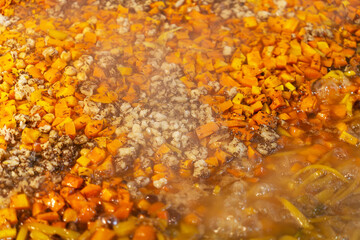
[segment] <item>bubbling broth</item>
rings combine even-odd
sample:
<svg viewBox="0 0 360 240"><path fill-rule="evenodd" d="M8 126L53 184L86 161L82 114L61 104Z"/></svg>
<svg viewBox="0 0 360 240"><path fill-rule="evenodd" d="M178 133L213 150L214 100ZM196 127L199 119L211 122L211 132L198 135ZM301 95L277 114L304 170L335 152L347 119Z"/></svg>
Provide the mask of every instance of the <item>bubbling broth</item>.
<svg viewBox="0 0 360 240"><path fill-rule="evenodd" d="M360 223L359 201L360 195L360 152L358 148L352 147L334 140L332 149L326 148L319 144L310 145L299 148L284 149L267 157L264 163L267 170L265 175L257 182L253 183L233 178L223 178L217 183L222 189L220 194L210 200L209 213L206 218L208 227L205 239L237 239L241 238L262 239L273 239L283 236L279 239L332 239L338 237L345 239L356 239L360 237L358 227ZM315 159L311 165L305 160L309 158Z"/></svg>

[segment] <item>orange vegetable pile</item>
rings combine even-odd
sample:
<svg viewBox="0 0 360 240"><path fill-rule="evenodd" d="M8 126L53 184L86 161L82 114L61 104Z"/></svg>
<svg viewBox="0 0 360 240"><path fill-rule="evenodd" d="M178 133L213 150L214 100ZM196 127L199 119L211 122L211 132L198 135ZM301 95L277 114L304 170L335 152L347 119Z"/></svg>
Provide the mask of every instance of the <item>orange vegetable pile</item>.
<svg viewBox="0 0 360 240"><path fill-rule="evenodd" d="M282 148L307 147L298 153L300 160L291 166L292 173L316 162L343 141L355 150L359 144L358 135L347 125L357 114L360 78L359 27L360 4L357 0L333 1L287 0L284 8L276 0L242 1L251 13L237 18L235 13L225 17L201 1L153 1L146 7L138 9L119 4L112 8L100 5L105 1L82 0L60 4L54 0L15 1L0 1L1 12L6 19L19 19L12 23L0 25L0 66L1 72L0 99L0 148L5 152L14 149L25 150L40 155L52 141L52 133L77 141L79 136L86 138L66 164L59 163L53 170L44 169L42 186L27 194L24 189L9 191L8 204L0 208L0 239L51 239L51 234L67 239L90 239L94 240L129 239L140 240L202 238L201 225L206 217L206 207L199 202L192 205L193 211L181 213L174 224L171 208L164 200L150 196L174 193L181 187L181 181L191 179L196 189L206 182L214 195L222 194L216 181L225 176L241 179L250 184L259 182L273 169L271 154ZM154 155L149 166L143 167L140 156L120 174L113 163L121 147L128 146L128 133L119 133L115 123L122 117L119 103L127 103L133 107L142 107L147 103L141 93L150 97L152 77L157 70L149 61L156 49L167 49L161 61L179 66L183 75L179 78L191 95L199 89L199 103L210 105L215 120L199 126L186 135L209 151L204 163L209 170L208 181L194 176L195 162L189 158L184 158L175 166L170 167L160 160L170 153L181 154L182 150L168 143L153 148ZM232 153L220 147L221 142L212 139L223 131L243 142L246 152L242 158L253 165L247 169L231 165ZM277 135L272 141L277 144L271 149L263 149L258 139L265 125ZM150 182L134 191L127 183L140 177L149 178ZM116 62L106 63L101 60L104 53L114 57ZM15 116L21 114L29 119L23 127ZM14 141L4 131L18 131ZM266 18L259 17L261 12L269 14ZM4 155L1 159L5 162L9 156Z"/></svg>

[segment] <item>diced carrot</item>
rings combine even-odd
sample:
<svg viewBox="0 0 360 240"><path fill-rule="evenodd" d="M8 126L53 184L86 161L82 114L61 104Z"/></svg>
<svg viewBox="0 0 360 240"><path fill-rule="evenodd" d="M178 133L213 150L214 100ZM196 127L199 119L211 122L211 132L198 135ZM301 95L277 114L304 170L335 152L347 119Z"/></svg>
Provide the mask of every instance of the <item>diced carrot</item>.
<svg viewBox="0 0 360 240"><path fill-rule="evenodd" d="M148 225L140 225L140 226L136 228L134 235L133 240L154 240L156 239L156 235L155 231L153 227Z"/></svg>
<svg viewBox="0 0 360 240"><path fill-rule="evenodd" d="M263 104L259 101L255 102L255 103L251 105L251 109L252 108L254 112L256 112L262 109L263 108Z"/></svg>
<svg viewBox="0 0 360 240"><path fill-rule="evenodd" d="M83 182L83 179L81 177L70 174L67 174L64 178L62 182L62 186L66 186L74 188L80 188Z"/></svg>
<svg viewBox="0 0 360 240"><path fill-rule="evenodd" d="M100 164L104 159L105 161L106 155L106 151L100 148L96 147L95 148L91 150L87 156L87 158L89 158L92 162L96 164Z"/></svg>
<svg viewBox="0 0 360 240"><path fill-rule="evenodd" d="M10 68L13 68L15 64L14 60L10 52L9 52L5 54L0 57L0 65L2 66L3 70L8 71L12 69Z"/></svg>
<svg viewBox="0 0 360 240"><path fill-rule="evenodd" d="M318 79L322 77L322 74L318 71L312 68L306 68L304 72L305 76L309 79L313 80L314 79Z"/></svg>
<svg viewBox="0 0 360 240"><path fill-rule="evenodd" d="M116 127L112 126L106 128L100 132L99 133L98 135L104 137L109 137L115 133Z"/></svg>
<svg viewBox="0 0 360 240"><path fill-rule="evenodd" d="M16 215L16 210L13 208L2 208L4 209L0 209L0 219L5 219L11 223L12 224L14 224L18 222L17 213Z"/></svg>
<svg viewBox="0 0 360 240"><path fill-rule="evenodd" d="M45 80L46 80L51 83L54 83L60 80L61 76L62 76L58 69L52 68L49 69L49 70L44 73L44 76Z"/></svg>
<svg viewBox="0 0 360 240"><path fill-rule="evenodd" d="M96 168L95 173L99 175L110 176L114 176L112 175L116 172L115 171L113 163L112 158L113 157L109 156Z"/></svg>
<svg viewBox="0 0 360 240"><path fill-rule="evenodd" d="M40 136L41 134L39 130L30 128L25 128L22 133L21 139L23 144L31 144L35 143Z"/></svg>
<svg viewBox="0 0 360 240"><path fill-rule="evenodd" d="M79 130L83 128L87 125L87 123L91 121L91 118L87 115L84 114L74 120L75 128L77 130Z"/></svg>
<svg viewBox="0 0 360 240"><path fill-rule="evenodd" d="M296 127L292 126L289 128L289 133L294 137L301 137L305 132L302 130Z"/></svg>
<svg viewBox="0 0 360 240"><path fill-rule="evenodd" d="M285 101L282 96L276 96L273 100L270 106L270 108L274 110L275 109L276 109L285 105Z"/></svg>
<svg viewBox="0 0 360 240"><path fill-rule="evenodd" d="M43 74L41 72L41 70L36 67L29 67L28 69L27 67L27 72L34 78L44 79L42 78L44 77Z"/></svg>
<svg viewBox="0 0 360 240"><path fill-rule="evenodd" d="M347 112L346 106L343 104L339 104L337 105L333 105L331 109L332 114L337 118L342 119L346 116Z"/></svg>
<svg viewBox="0 0 360 240"><path fill-rule="evenodd" d="M10 207L17 209L29 209L30 207L30 203L26 195L27 194L15 194L17 195L13 195L10 199L11 200Z"/></svg>
<svg viewBox="0 0 360 240"><path fill-rule="evenodd" d="M247 59L248 65L258 67L256 68L261 68L262 66L262 59L260 55L259 51L253 51L247 54Z"/></svg>
<svg viewBox="0 0 360 240"><path fill-rule="evenodd" d="M318 53L314 55L311 63L310 67L318 71L320 70L321 66L321 61L320 56Z"/></svg>
<svg viewBox="0 0 360 240"><path fill-rule="evenodd" d="M345 57L338 56L334 58L334 67L337 68L345 66L348 64Z"/></svg>
<svg viewBox="0 0 360 240"><path fill-rule="evenodd" d="M65 206L65 202L64 200L59 194L52 191L46 196L42 198L44 204L53 211L56 212L63 208Z"/></svg>
<svg viewBox="0 0 360 240"><path fill-rule="evenodd" d="M258 79L255 77L247 76L245 76L238 81L244 86L250 87L254 86L258 86Z"/></svg>
<svg viewBox="0 0 360 240"><path fill-rule="evenodd" d="M95 66L93 72L93 76L101 79L106 77L106 76L103 70L101 70L103 69L97 66Z"/></svg>
<svg viewBox="0 0 360 240"><path fill-rule="evenodd" d="M37 215L36 219L41 220L50 221L54 221L59 220L59 214L56 212L44 212L46 213L41 213Z"/></svg>
<svg viewBox="0 0 360 240"><path fill-rule="evenodd" d="M220 80L219 81L222 86L235 87L240 87L240 84L233 79L228 75L223 73L221 76Z"/></svg>
<svg viewBox="0 0 360 240"><path fill-rule="evenodd" d="M120 202L120 206L119 207L115 212L114 214L118 219L123 220L127 219L129 216L133 206L133 203L131 202L126 202L122 201L124 202Z"/></svg>
<svg viewBox="0 0 360 240"><path fill-rule="evenodd" d="M95 197L99 196L99 195L101 191L101 187L97 185L93 184L89 184L86 186L82 189L81 188L81 193L85 195L87 198L91 197Z"/></svg>
<svg viewBox="0 0 360 240"><path fill-rule="evenodd" d="M12 74L8 72L5 72L3 76L3 80L9 84L9 85L13 85L14 84L15 76Z"/></svg>
<svg viewBox="0 0 360 240"><path fill-rule="evenodd" d="M44 212L46 209L47 208L46 205L43 204L38 202L35 202L32 206L32 215L35 216L40 213Z"/></svg>
<svg viewBox="0 0 360 240"><path fill-rule="evenodd" d="M63 217L63 221L66 222L76 222L77 220L77 213L74 209L70 208L67 208L64 212Z"/></svg>
<svg viewBox="0 0 360 240"><path fill-rule="evenodd" d="M67 63L63 60L60 58L59 58L55 60L51 66L51 68L52 68L56 69L60 71L64 69L67 65Z"/></svg>
<svg viewBox="0 0 360 240"><path fill-rule="evenodd" d="M315 50L306 43L302 41L301 42L301 48L303 53L305 57L311 57L317 53Z"/></svg>
<svg viewBox="0 0 360 240"><path fill-rule="evenodd" d="M107 149L112 156L113 154L113 156L117 154L118 149L125 143L126 139L126 137L124 140L116 139L106 145Z"/></svg>
<svg viewBox="0 0 360 240"><path fill-rule="evenodd" d="M64 186L66 187L62 187L60 191L60 195L65 199L67 199L67 197L75 192L75 189L70 187Z"/></svg>
<svg viewBox="0 0 360 240"><path fill-rule="evenodd" d="M254 17L245 17L243 18L244 24L244 26L248 28L254 28L258 25L257 22L256 18Z"/></svg>
<svg viewBox="0 0 360 240"><path fill-rule="evenodd" d="M206 137L216 132L219 128L218 124L214 122L210 122L206 124L201 126L196 129L196 133L199 139L205 138Z"/></svg>
<svg viewBox="0 0 360 240"><path fill-rule="evenodd" d="M84 35L84 42L86 42L94 44L97 42L97 37L95 33L90 32L86 32Z"/></svg>
<svg viewBox="0 0 360 240"><path fill-rule="evenodd" d="M276 59L276 65L277 69L284 69L286 66L288 61L288 57L285 55L280 55L282 56L278 56Z"/></svg>
<svg viewBox="0 0 360 240"><path fill-rule="evenodd" d="M105 201L109 201L107 202L114 200L116 197L117 199L117 193L116 191L109 188L105 188L103 190L102 188L101 194L101 198Z"/></svg>
<svg viewBox="0 0 360 240"><path fill-rule="evenodd" d="M63 118L70 117L71 113L71 109L69 108L65 102L61 102L63 103L59 103L55 105L55 117Z"/></svg>
<svg viewBox="0 0 360 240"><path fill-rule="evenodd" d="M86 136L91 138L92 137L96 137L101 130L103 129L104 121L102 120L93 120L88 123L87 124L85 128L85 134Z"/></svg>
<svg viewBox="0 0 360 240"><path fill-rule="evenodd" d="M209 167L217 167L219 166L219 162L217 158L215 157L208 157L205 161Z"/></svg>
<svg viewBox="0 0 360 240"><path fill-rule="evenodd" d="M151 204L149 203L150 202L144 199L143 199L139 201L137 205L138 208L144 211L147 211Z"/></svg>
<svg viewBox="0 0 360 240"><path fill-rule="evenodd" d="M306 112L310 112L314 111L317 105L317 98L314 96L309 96L305 98L304 98L301 104L301 109Z"/></svg>
<svg viewBox="0 0 360 240"><path fill-rule="evenodd" d="M76 135L76 128L74 122L75 121L70 121L66 123L65 122L64 128L65 126L65 131L66 135L67 135L71 137L75 137Z"/></svg>
<svg viewBox="0 0 360 240"><path fill-rule="evenodd" d="M227 100L229 101L226 101L222 103L217 106L220 112L224 112L229 109L233 106L233 104L231 100Z"/></svg>
<svg viewBox="0 0 360 240"><path fill-rule="evenodd" d="M295 32L296 29L299 23L299 20L295 18L292 18L288 19L284 22L283 29L285 31L291 32L291 33Z"/></svg>
<svg viewBox="0 0 360 240"><path fill-rule="evenodd" d="M184 218L184 222L188 224L194 224L196 225L200 223L201 221L200 217L197 215L193 213L191 213L187 214Z"/></svg>

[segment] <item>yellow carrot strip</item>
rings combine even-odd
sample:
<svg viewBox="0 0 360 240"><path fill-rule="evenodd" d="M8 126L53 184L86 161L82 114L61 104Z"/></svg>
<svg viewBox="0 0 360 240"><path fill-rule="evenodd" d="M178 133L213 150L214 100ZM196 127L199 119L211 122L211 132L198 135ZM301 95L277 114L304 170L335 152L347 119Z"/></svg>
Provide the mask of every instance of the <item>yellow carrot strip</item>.
<svg viewBox="0 0 360 240"><path fill-rule="evenodd" d="M320 169L331 173L340 179L345 182L349 182L342 174L335 169L325 165L315 164L314 164L303 168L296 173L293 177L296 178L307 171L314 169Z"/></svg>
<svg viewBox="0 0 360 240"><path fill-rule="evenodd" d="M98 221L96 221L91 227L80 235L77 239L78 240L86 240L90 239L90 238L94 233L99 226L100 226L100 222Z"/></svg>
<svg viewBox="0 0 360 240"><path fill-rule="evenodd" d="M307 229L312 229L313 227L309 222L307 218L291 203L286 199L281 197L279 197L279 199L283 205L297 221L302 228Z"/></svg>
<svg viewBox="0 0 360 240"><path fill-rule="evenodd" d="M327 221L332 217L330 216L319 216L321 217L317 217L309 219L309 222L314 223L323 222Z"/></svg>
<svg viewBox="0 0 360 240"><path fill-rule="evenodd" d="M283 128L279 126L278 128L277 126L277 131L280 135L288 137L292 137L292 136L288 131Z"/></svg>
<svg viewBox="0 0 360 240"><path fill-rule="evenodd" d="M22 226L19 231L17 236L16 240L26 240L28 232L28 228L26 226Z"/></svg>
<svg viewBox="0 0 360 240"><path fill-rule="evenodd" d="M302 182L295 191L295 195L299 194L301 190L307 186L309 184L319 178L323 176L324 176L325 172L324 170L317 170L317 171L313 173Z"/></svg>
<svg viewBox="0 0 360 240"><path fill-rule="evenodd" d="M350 144L355 145L357 144L359 140L354 136L345 131L344 131L340 134L339 138L344 141Z"/></svg>
<svg viewBox="0 0 360 240"><path fill-rule="evenodd" d="M183 153L182 152L179 148L177 148L174 146L170 144L166 143L165 144L166 146L173 151L179 154Z"/></svg>
<svg viewBox="0 0 360 240"><path fill-rule="evenodd" d="M315 196L318 200L319 201L322 203L326 203L330 198L332 198L333 195L335 191L335 189L331 188L327 188L322 191L316 194Z"/></svg>
<svg viewBox="0 0 360 240"><path fill-rule="evenodd" d="M328 152L319 159L317 163L320 164L327 161L332 155L333 154L333 150L332 150Z"/></svg>
<svg viewBox="0 0 360 240"><path fill-rule="evenodd" d="M34 230L30 232L30 235L31 239L44 240L51 240L51 238L44 233L40 231L36 230Z"/></svg>
<svg viewBox="0 0 360 240"><path fill-rule="evenodd" d="M68 240L77 239L80 235L79 233L74 231L63 228L58 227L50 226L46 224L38 223L34 222L26 225L30 230L33 230L42 232L48 235L54 235L56 234Z"/></svg>
<svg viewBox="0 0 360 240"><path fill-rule="evenodd" d="M175 32L181 29L182 29L182 27L179 27L175 28L166 32L162 33L158 38L156 41L157 43L161 45L165 45L167 41L169 38L170 34Z"/></svg>
<svg viewBox="0 0 360 240"><path fill-rule="evenodd" d="M92 232L89 230L88 230L84 232L79 236L78 240L85 240L90 239L90 238L95 230Z"/></svg>
<svg viewBox="0 0 360 240"><path fill-rule="evenodd" d="M16 228L9 228L11 229L6 229L0 230L0 239L5 239L14 238L16 235Z"/></svg>
<svg viewBox="0 0 360 240"><path fill-rule="evenodd" d="M286 235L284 237L283 235L280 239L279 237L279 240L296 240L298 239L292 236Z"/></svg>

